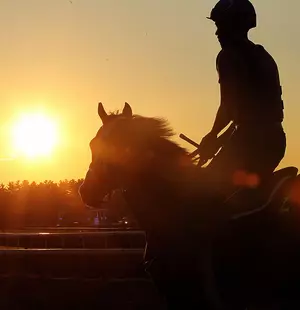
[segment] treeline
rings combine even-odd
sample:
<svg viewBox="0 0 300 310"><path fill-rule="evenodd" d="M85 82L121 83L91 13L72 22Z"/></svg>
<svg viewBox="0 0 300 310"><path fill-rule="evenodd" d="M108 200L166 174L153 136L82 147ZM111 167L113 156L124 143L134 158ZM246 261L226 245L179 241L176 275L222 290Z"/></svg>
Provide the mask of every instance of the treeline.
<svg viewBox="0 0 300 310"><path fill-rule="evenodd" d="M46 227L63 226L76 226L115 225L123 218L128 216L126 204L120 192L115 192L109 203L104 205L105 210L94 211L87 209L82 202L78 190L84 179L73 180L62 180L57 183L50 181L45 181L40 183L24 181L10 182L6 185L0 183L0 229L4 229L48 226Z"/></svg>

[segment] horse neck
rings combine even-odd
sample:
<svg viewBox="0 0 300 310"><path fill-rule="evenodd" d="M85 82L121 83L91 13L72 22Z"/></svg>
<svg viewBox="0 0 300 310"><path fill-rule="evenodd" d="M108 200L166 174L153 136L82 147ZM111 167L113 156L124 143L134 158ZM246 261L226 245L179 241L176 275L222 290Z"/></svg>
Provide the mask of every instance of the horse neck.
<svg viewBox="0 0 300 310"><path fill-rule="evenodd" d="M151 160L145 165L139 169L139 173L136 174L133 179L136 184L132 185L138 185L142 191L149 192L153 195L155 191L161 192L162 189L170 189L176 186L186 184L191 175L190 171L194 169L194 166L188 156L184 149L181 148L174 143L166 139L159 139L153 143L153 144L146 153L153 154Z"/></svg>
<svg viewBox="0 0 300 310"><path fill-rule="evenodd" d="M128 202L131 206L139 221L145 223L145 226L152 225L156 226L159 222L163 223L167 218L170 219L177 216L175 210L179 208L183 200L186 196L187 187L190 182L191 170L196 169L189 160L185 152L177 147L172 146L168 149L162 150L161 144L157 144L157 149L153 148L152 151L155 155L149 164L145 166L136 174L130 176L130 181L127 187L127 196ZM168 224L173 225L170 220Z"/></svg>

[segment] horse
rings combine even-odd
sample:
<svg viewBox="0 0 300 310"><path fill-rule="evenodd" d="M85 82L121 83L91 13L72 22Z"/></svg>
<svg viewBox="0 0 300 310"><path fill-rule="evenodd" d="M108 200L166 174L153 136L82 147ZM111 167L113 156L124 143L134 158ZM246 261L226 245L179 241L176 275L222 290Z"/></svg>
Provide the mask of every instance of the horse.
<svg viewBox="0 0 300 310"><path fill-rule="evenodd" d="M246 225L243 219L256 218L269 208L264 205L240 214L236 214L228 221L223 219L225 215L211 206L220 204L220 197L212 190L210 182L206 182L205 169L200 169L194 163L188 151L171 139L175 134L165 119L148 117L133 114L130 105L126 102L122 111L108 114L101 103L98 104L98 112L102 125L90 143L92 158L90 165L80 189L81 198L86 205L92 207L100 207L108 194L113 190L122 189L127 202L147 237L147 244L145 259L148 271L159 291L166 299L169 309L181 309L201 307L205 309L224 309L224 304L231 303L237 293L244 297L235 305L230 305L230 309L244 309L248 301L239 289L239 285L233 285L233 290L224 290L230 278L221 271L223 281L220 291L217 287L220 282L213 266L214 243L220 249L217 256L224 257L229 249L221 246L225 239L228 245L238 246L245 251L246 246L241 246L232 233ZM295 177L295 170L288 169L273 178L270 184L281 185L274 191L273 186L270 193L273 198L283 187L287 180ZM241 267L236 274L245 269L239 258L233 257L238 260L237 266ZM248 282L238 275L236 281ZM224 266L218 257L216 266ZM243 224L227 224L232 221ZM271 205L270 200L266 205ZM221 231L225 232L223 237ZM259 227L264 227L264 223Z"/></svg>

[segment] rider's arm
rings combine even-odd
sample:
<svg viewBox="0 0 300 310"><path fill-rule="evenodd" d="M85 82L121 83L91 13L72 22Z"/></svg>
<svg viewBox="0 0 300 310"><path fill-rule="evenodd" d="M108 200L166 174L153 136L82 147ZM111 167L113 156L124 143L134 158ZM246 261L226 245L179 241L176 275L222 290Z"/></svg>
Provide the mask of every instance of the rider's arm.
<svg viewBox="0 0 300 310"><path fill-rule="evenodd" d="M217 68L219 75L220 88L221 96L221 101L213 126L211 130L201 141L199 149L201 149L202 157L209 157L212 153L211 149L211 145L214 145L215 140L222 130L226 128L229 123L234 120L235 108L240 100L241 96L241 92L240 81L241 77L240 72L241 68L240 64L240 60L235 51L231 50L222 50L219 54L217 60ZM226 130L226 135L232 134L232 128L227 132Z"/></svg>
<svg viewBox="0 0 300 310"><path fill-rule="evenodd" d="M219 76L220 88L221 101L214 123L211 133L214 135L218 135L234 118L236 107L242 99L241 92L241 81L244 80L243 75L243 65L239 56L234 50L222 50L218 56L217 61L217 68Z"/></svg>
<svg viewBox="0 0 300 310"><path fill-rule="evenodd" d="M231 119L229 115L225 105L221 103L221 105L220 105L215 119L214 124L210 133L216 136L231 122Z"/></svg>

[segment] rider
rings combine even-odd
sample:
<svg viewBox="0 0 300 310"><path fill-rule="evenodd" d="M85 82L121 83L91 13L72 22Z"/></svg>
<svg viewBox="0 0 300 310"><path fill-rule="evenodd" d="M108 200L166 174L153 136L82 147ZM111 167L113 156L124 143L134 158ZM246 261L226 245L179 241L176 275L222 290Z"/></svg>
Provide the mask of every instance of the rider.
<svg viewBox="0 0 300 310"><path fill-rule="evenodd" d="M218 55L216 61L220 87L221 98L220 105L212 129L202 140L198 150L202 162L213 159L205 170L208 177L208 189L212 185L221 191L221 197L230 197L237 187L256 187L266 178L271 175L284 156L286 147L286 137L282 126L283 116L283 108L282 93L277 65L272 57L263 47L252 42L248 38L249 30L256 27L256 11L249 0L220 0L212 10L209 19L215 22L217 29L216 33L222 49ZM206 268L207 277L210 281L210 290L217 301L218 297L212 269ZM235 211L230 204L229 208L219 208L218 215L223 209L225 214L216 216L223 218L227 213L231 214ZM247 197L252 199L252 190L241 192ZM228 127L227 131L222 135L222 146L217 138ZM243 199L243 208L245 203L248 199ZM249 192L251 196L247 196Z"/></svg>
<svg viewBox="0 0 300 310"><path fill-rule="evenodd" d="M255 44L248 39L248 31L256 26L256 11L249 0L220 0L213 9L209 18L215 22L217 29L216 33L222 49L217 57L217 69L219 77L221 102L212 129L201 141L199 151L201 158L205 160L213 159L207 168L212 174L214 180L218 180L226 193L229 187L239 182L257 186L262 180L273 172L280 162L285 154L286 142L285 134L282 126L283 116L283 108L282 93L277 65L269 53L260 45ZM217 137L231 122L232 124L224 135L230 136L223 145L221 151L214 157L218 147ZM247 182L247 176L252 176Z"/></svg>

